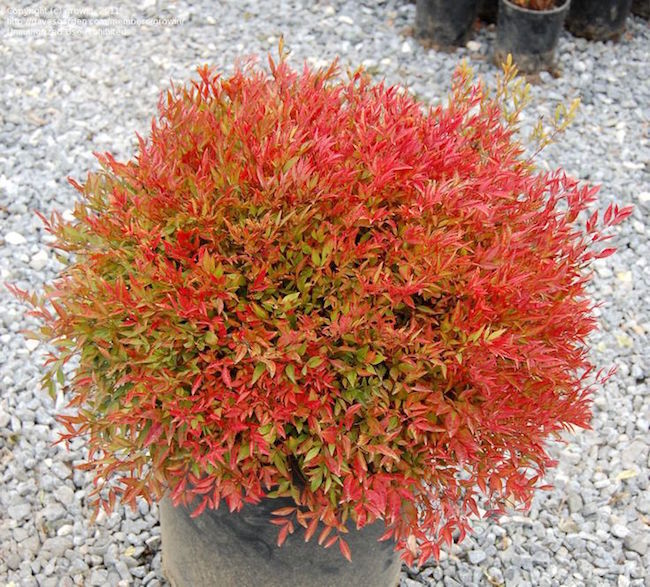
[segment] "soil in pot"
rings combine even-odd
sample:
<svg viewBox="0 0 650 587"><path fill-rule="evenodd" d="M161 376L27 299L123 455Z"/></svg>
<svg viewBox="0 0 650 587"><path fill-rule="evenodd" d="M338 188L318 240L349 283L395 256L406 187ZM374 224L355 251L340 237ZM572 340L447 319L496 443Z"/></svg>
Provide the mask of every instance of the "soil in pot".
<svg viewBox="0 0 650 587"><path fill-rule="evenodd" d="M508 0L499 0L497 27L497 35L494 54L494 61L499 65L506 61L508 54L512 54L513 59L520 71L524 73L533 73L543 70L555 71L555 51L560 33L570 5L570 0L560 0L552 10L534 10L523 8Z"/></svg>
<svg viewBox="0 0 650 587"><path fill-rule="evenodd" d="M632 7L632 0L572 0L566 23L568 30L574 35L597 41L618 40L625 29L625 23Z"/></svg>
<svg viewBox="0 0 650 587"><path fill-rule="evenodd" d="M304 542L304 531L300 526L281 547L276 546L278 527L270 523L272 510L295 505L292 499L264 499L257 505L246 504L240 512L231 513L224 504L217 510L207 509L195 519L190 516L192 508L174 507L167 497L160 502L163 569L173 587L303 587L394 587L398 586L401 561L392 541L377 541L385 531L384 523L375 523L358 531L352 523L345 537L351 551L352 563L342 556L337 545L327 549L317 544L319 529L309 542Z"/></svg>
<svg viewBox="0 0 650 587"><path fill-rule="evenodd" d="M472 25L477 16L478 0L416 0L415 36L425 43L437 47L461 46L465 44L470 35Z"/></svg>

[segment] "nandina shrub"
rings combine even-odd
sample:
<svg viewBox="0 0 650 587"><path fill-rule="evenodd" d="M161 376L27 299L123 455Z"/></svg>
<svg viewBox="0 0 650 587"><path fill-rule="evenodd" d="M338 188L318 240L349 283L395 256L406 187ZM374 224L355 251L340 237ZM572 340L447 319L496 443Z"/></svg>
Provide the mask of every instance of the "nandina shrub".
<svg viewBox="0 0 650 587"><path fill-rule="evenodd" d="M595 326L585 289L589 260L612 253L592 245L609 237L596 230L597 212L583 225L580 216L596 193L560 172L536 172L516 137L516 114L504 112L505 91L492 97L461 68L456 75L448 106L427 109L398 88L374 85L358 71L342 82L334 65L326 70L293 72L282 58L268 73L251 65L225 78L204 67L190 87L173 89L161 100L159 116L134 159L120 163L108 154L97 156L103 168L75 186L83 196L69 222L57 214L45 222L71 260L42 298L15 290L31 303L44 324L40 336L54 345L44 382L53 390L71 356L80 359L66 390L70 409L60 417L68 438L88 436L88 468L95 472L97 503L111 509L117 497L132 505L136 498L158 499L168 490L176 503L194 504L196 515L225 501L232 511L263 497L293 496L296 506L276 511L280 545L298 523L327 547L335 543L350 557L343 534L350 519L359 527L381 519L409 563L435 555L456 529L464 536L480 502L492 512L513 502L526 506L550 462L544 440L570 426L587 426L593 379L583 340ZM609 207L603 225L619 223L630 211Z"/></svg>
<svg viewBox="0 0 650 587"><path fill-rule="evenodd" d="M559 6L564 4L564 0L513 0L514 4L530 10L545 11L551 10Z"/></svg>

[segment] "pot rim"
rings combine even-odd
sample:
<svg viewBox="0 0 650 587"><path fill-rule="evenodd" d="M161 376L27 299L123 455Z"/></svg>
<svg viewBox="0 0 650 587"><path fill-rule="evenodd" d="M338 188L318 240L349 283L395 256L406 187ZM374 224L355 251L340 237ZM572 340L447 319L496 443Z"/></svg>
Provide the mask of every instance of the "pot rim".
<svg viewBox="0 0 650 587"><path fill-rule="evenodd" d="M548 10L534 10L523 7L516 4L510 0L498 0L507 5L511 8L518 11L528 14L535 15L550 15L555 14L568 9L570 4L571 0L566 0L560 5Z"/></svg>

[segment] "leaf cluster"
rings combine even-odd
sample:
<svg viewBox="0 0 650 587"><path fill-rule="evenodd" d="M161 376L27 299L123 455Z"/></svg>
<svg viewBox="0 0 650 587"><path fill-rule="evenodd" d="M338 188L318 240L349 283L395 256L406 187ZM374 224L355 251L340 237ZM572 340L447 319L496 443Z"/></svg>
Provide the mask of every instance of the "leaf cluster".
<svg viewBox="0 0 650 587"><path fill-rule="evenodd" d="M557 0L512 0L514 4L530 10L542 11L546 11L551 10L560 4Z"/></svg>

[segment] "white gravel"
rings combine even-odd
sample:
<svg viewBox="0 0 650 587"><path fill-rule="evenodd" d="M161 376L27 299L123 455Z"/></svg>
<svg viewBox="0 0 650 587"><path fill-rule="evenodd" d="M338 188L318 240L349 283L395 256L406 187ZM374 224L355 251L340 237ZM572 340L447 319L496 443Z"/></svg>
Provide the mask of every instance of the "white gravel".
<svg viewBox="0 0 650 587"><path fill-rule="evenodd" d="M451 71L465 57L488 80L495 74L488 57L495 30L483 28L467 47L448 54L425 50L406 34L414 19L414 5L405 0L291 1L142 0L107 3L70 3L32 2L28 8L0 8L0 79L0 279L33 289L55 276L58 265L34 211L71 210L76 196L65 177L83 178L88 169L97 168L91 152L109 150L119 157L130 157L136 145L134 129L145 135L160 92L172 80L185 81L199 64L209 62L228 71L237 57L274 50L283 34L294 64L324 64L338 54L344 66L363 63L376 78L403 84L425 101L438 102L448 93ZM620 227L615 241L620 253L597 263L592 293L603 304L598 311L602 331L593 337L595 363L603 366L618 365L618 372L595 397L593 430L577 432L566 445L553 447L560 464L548 477L556 489L538 495L530 512L476 524L476 534L424 569L403 569L401 585L472 586L476 585L539 586L650 586L649 404L648 400L650 309L650 135L650 28L647 22L633 17L620 44L592 43L563 34L558 52L563 74L557 79L543 73L535 82L529 118L552 114L556 103L581 95L584 102L576 121L561 141L546 151L541 164L560 165L578 177L601 183L600 203L636 204L633 217ZM0 299L0 585L51 587L77 585L162 585L157 509L141 503L137 512L122 509L90 526L86 497L90 478L70 467L83 459L83 442L74 443L71 452L50 443L57 438L56 406L39 387L39 365L45 349L17 333L35 324L4 288ZM121 18L106 27L76 18Z"/></svg>

